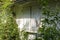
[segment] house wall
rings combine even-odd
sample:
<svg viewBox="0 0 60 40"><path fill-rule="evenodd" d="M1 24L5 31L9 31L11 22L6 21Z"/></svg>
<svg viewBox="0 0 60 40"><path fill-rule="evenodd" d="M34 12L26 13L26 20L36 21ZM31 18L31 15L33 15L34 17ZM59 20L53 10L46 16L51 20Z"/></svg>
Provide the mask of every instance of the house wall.
<svg viewBox="0 0 60 40"><path fill-rule="evenodd" d="M40 24L40 18L41 18L40 9L39 9L39 6L34 5L34 6L19 7L18 5L17 8L16 7L14 11L15 11L16 14L16 21L18 25L18 27L20 29L21 32L23 30L27 32L31 32L31 33L37 33ZM36 38L36 35L35 34L33 35L33 34L30 34L28 35L28 40L30 39L32 40ZM21 39L23 39L21 38ZM21 36L20 36L21 37Z"/></svg>
<svg viewBox="0 0 60 40"><path fill-rule="evenodd" d="M26 7L26 5L18 5L20 4L16 5L15 9L14 7L14 11L16 14L16 21L18 25L18 28L21 30L19 31L25 30L27 32L37 33L38 28L41 26L41 20L43 15L40 13L43 11L40 10L40 6L36 5L38 4L33 3L31 4L29 6L29 3ZM50 7L51 10L55 10L56 8L55 4L56 6L56 3L52 3L51 5L51 3L47 6ZM29 38L32 36L35 38L37 36L33 35L29 35L28 39ZM32 38L31 37L31 39L32 39Z"/></svg>
<svg viewBox="0 0 60 40"><path fill-rule="evenodd" d="M24 30L22 29L25 28L25 30L29 32L33 32L37 33L38 26L36 26L40 24L40 20L41 16L39 7L37 6L29 6L27 7L22 7L22 10L19 8L16 14L16 21L18 25L18 28L19 26L20 30Z"/></svg>

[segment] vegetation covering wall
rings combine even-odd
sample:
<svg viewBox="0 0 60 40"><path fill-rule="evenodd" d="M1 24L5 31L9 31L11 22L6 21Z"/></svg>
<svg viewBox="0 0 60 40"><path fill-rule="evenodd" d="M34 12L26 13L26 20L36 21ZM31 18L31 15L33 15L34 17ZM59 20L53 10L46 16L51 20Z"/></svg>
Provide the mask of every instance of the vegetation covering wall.
<svg viewBox="0 0 60 40"><path fill-rule="evenodd" d="M37 40L60 40L60 29L58 25L59 25L60 21L60 15L59 17L60 12L58 4L59 4L58 0L53 0L51 1L55 2L55 7L53 11L51 8L50 6L49 8L49 2L52 2L49 0L41 0L40 2L41 6L42 14L43 15L45 16L41 18L44 19L40 21L42 21L42 28L39 29L39 33L41 34L40 37L41 35L40 39Z"/></svg>
<svg viewBox="0 0 60 40"><path fill-rule="evenodd" d="M14 18L12 14L11 7L12 6L14 2L11 0L0 0L0 40L21 40L19 38L19 34L17 25Z"/></svg>
<svg viewBox="0 0 60 40"><path fill-rule="evenodd" d="M48 7L49 2L52 1L52 0L38 0L38 4L39 3L41 7L42 13L44 15L43 19L45 20L42 20L42 28L39 28L38 32L40 36L39 35L39 39L37 36L37 40L60 40L60 30L57 26L58 23L59 25L60 19L59 13L60 15L59 11L60 11L58 7L57 6L59 3L58 4L59 0L53 0L55 2L56 4L56 10L53 11L49 9L51 8ZM11 7L14 3L14 1L12 0L0 0L0 40L20 40L19 37L19 35L17 25L14 19L12 14ZM22 33L24 36L22 40L25 40L27 35L26 36L27 33L26 32L22 32ZM51 20L51 18L52 18L52 19Z"/></svg>
<svg viewBox="0 0 60 40"><path fill-rule="evenodd" d="M58 4L59 4L59 0L39 0L35 1L38 2L39 6L41 9L40 9L42 13L43 16L45 16L41 18L44 20L41 20L42 24L42 27L40 27L37 34L38 34L40 35L37 35L37 36L36 40L60 40L60 29L57 25L59 24L60 20L60 18L59 13L60 15L59 11L60 12ZM25 38L28 36L24 34L29 34L24 31L23 31L19 33L23 34L20 36L24 36L20 39L22 40L26 40L24 39L28 40ZM55 4L54 8L53 6L54 10L51 9L51 5L50 7L49 4L52 5L54 3L55 3ZM26 6L28 5L24 5L24 7ZM52 4L51 3L52 1Z"/></svg>

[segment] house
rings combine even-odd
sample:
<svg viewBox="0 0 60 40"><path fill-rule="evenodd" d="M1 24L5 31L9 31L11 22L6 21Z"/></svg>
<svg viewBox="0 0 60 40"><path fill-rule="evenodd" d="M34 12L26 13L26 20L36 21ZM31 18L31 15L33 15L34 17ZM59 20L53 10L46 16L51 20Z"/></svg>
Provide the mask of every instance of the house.
<svg viewBox="0 0 60 40"><path fill-rule="evenodd" d="M18 29L19 27L20 31L25 30L27 32L32 33L29 35L29 39L34 39L33 38L34 37L35 39L37 32L38 34L38 29L41 25L41 21L42 17L40 5L36 0L20 0L16 1L16 3L14 5L13 10L16 15L16 21L18 25ZM52 0L51 0L50 4L48 6L52 9L54 10L55 8L56 3L54 1L54 4ZM34 34L36 35L33 35ZM31 37L31 38L30 38L30 37Z"/></svg>

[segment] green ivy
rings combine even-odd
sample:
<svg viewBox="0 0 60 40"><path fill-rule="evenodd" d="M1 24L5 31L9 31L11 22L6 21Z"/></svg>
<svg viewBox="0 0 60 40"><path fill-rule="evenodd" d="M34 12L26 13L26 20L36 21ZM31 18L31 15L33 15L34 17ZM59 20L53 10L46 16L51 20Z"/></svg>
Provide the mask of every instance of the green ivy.
<svg viewBox="0 0 60 40"><path fill-rule="evenodd" d="M13 5L13 1L9 0L0 0L0 6L1 4L0 9L0 40L20 40L19 35L18 27L14 18L12 14L11 7Z"/></svg>
<svg viewBox="0 0 60 40"><path fill-rule="evenodd" d="M59 22L60 18L59 19L60 16L58 16L60 13L59 12L59 8L57 6L54 11L49 8L48 5L50 0L41 0L40 2L42 9L41 7L42 13L42 14L44 17L43 16L44 20L40 21L42 22L42 28L39 28L38 32L39 32L41 36L40 35L41 38L37 40L60 40L60 29L56 27L58 26L57 25L60 21ZM58 4L57 2L56 6Z"/></svg>

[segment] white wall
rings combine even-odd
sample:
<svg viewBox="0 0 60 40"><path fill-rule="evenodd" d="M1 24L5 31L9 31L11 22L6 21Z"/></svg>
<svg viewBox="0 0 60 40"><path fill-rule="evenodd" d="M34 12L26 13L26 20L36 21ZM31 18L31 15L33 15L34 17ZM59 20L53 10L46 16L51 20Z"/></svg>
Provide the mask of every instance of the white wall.
<svg viewBox="0 0 60 40"><path fill-rule="evenodd" d="M38 25L40 24L40 17L41 19L40 9L36 6L32 6L30 11L30 7L22 7L22 11L19 7L19 9L17 8L18 11L16 13L16 21L18 25L18 26L20 29L20 31L24 29L22 28L25 28L25 30L31 32L35 32L36 33L38 29ZM19 10L20 10L20 11L19 12Z"/></svg>

